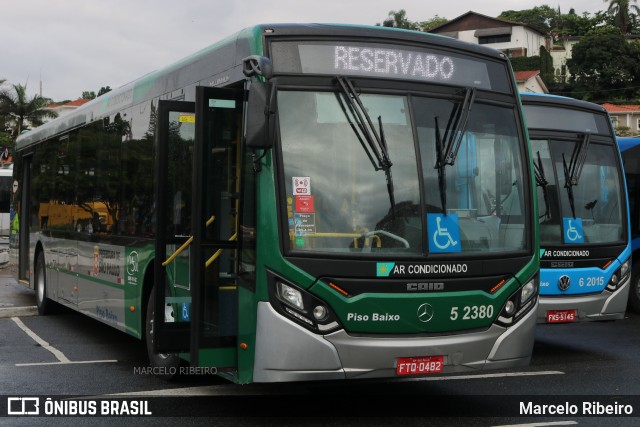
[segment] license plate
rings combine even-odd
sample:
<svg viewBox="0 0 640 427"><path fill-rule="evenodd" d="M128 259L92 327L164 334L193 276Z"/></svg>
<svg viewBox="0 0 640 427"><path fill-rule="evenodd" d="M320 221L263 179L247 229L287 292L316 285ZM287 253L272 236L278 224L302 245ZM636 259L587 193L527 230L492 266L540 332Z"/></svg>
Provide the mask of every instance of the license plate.
<svg viewBox="0 0 640 427"><path fill-rule="evenodd" d="M398 358L396 370L396 374L400 376L407 375L416 375L436 373L442 372L444 365L444 356L429 356L425 357L418 357Z"/></svg>
<svg viewBox="0 0 640 427"><path fill-rule="evenodd" d="M572 322L576 321L577 310L551 310L547 312L547 323L563 323Z"/></svg>

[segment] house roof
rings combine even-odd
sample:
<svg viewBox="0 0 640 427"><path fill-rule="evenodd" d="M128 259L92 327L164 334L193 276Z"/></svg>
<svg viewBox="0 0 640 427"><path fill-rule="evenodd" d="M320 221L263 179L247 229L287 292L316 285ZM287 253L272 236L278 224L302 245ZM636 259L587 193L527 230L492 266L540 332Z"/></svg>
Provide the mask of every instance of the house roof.
<svg viewBox="0 0 640 427"><path fill-rule="evenodd" d="M610 113L640 113L640 105L619 105L606 103L601 105Z"/></svg>
<svg viewBox="0 0 640 427"><path fill-rule="evenodd" d="M67 107L78 107L92 100L88 99L78 98L80 99L66 103L56 103L47 105L46 108L55 108L64 106Z"/></svg>
<svg viewBox="0 0 640 427"><path fill-rule="evenodd" d="M534 70L530 71L515 71L514 73L516 80L516 82L520 83L521 82L525 82L531 78L532 78L540 74L540 70Z"/></svg>
<svg viewBox="0 0 640 427"><path fill-rule="evenodd" d="M437 33L461 31L476 29L481 29L495 27L508 27L521 26L529 29L544 36L547 34L535 28L523 23L514 22L499 18L490 17L473 11L470 11L453 19L444 24L434 28L429 31L431 33Z"/></svg>

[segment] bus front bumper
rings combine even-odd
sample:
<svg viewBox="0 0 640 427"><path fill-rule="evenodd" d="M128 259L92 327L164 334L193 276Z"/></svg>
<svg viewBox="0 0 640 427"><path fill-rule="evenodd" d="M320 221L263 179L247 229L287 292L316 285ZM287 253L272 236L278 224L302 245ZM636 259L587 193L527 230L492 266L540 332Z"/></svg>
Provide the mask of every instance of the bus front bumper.
<svg viewBox="0 0 640 427"><path fill-rule="evenodd" d="M387 378L396 377L396 362L399 357L444 356L445 365L442 373L470 372L485 369L499 369L525 366L529 364L534 342L537 303L517 324L507 329L494 324L484 331L454 335L426 337L388 337L354 336L342 330L324 336L315 334L285 318L276 312L268 302L260 302L258 306L255 357L253 380L257 382L275 382L342 379L347 378Z"/></svg>
<svg viewBox="0 0 640 427"><path fill-rule="evenodd" d="M592 321L619 320L624 318L626 310L631 279L630 275L614 293L606 290L598 294L554 296L549 296L541 295L540 300L537 317L537 323L547 323L547 313L550 311L557 311L576 310L576 321Z"/></svg>

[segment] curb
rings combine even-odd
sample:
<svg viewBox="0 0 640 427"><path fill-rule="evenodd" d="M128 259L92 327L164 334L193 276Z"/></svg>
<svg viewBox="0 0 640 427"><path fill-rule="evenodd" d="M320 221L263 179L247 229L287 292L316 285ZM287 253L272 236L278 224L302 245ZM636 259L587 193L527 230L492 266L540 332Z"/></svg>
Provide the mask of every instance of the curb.
<svg viewBox="0 0 640 427"><path fill-rule="evenodd" d="M0 318L21 317L34 316L38 316L38 311L37 306L28 306L26 307L8 307L0 308Z"/></svg>

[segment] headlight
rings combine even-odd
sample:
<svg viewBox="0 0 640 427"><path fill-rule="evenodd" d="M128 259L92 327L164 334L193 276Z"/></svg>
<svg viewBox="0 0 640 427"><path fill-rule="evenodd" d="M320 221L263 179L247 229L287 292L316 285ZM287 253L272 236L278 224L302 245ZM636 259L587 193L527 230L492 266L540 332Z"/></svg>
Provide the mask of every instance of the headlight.
<svg viewBox="0 0 640 427"><path fill-rule="evenodd" d="M269 286L269 297L271 305L278 313L300 325L314 332L323 334L335 331L341 327L337 317L332 311L328 304L305 290L283 279L278 277L273 272L268 272Z"/></svg>
<svg viewBox="0 0 640 427"><path fill-rule="evenodd" d="M630 259L627 259L622 265L620 269L620 272L621 280L624 280L626 277L630 272Z"/></svg>
<svg viewBox="0 0 640 427"><path fill-rule="evenodd" d="M297 290L281 282L276 282L277 290L277 295L280 300L285 303L291 306L300 310L304 310L304 305L300 291Z"/></svg>
<svg viewBox="0 0 640 427"><path fill-rule="evenodd" d="M502 326L510 326L517 322L526 313L535 307L535 297L538 291L538 276L536 275L516 291L511 296L504 305L496 322Z"/></svg>
<svg viewBox="0 0 640 427"><path fill-rule="evenodd" d="M535 282L536 281L532 280L527 283L521 288L520 300L521 304L525 303L534 295L536 291L536 287Z"/></svg>
<svg viewBox="0 0 640 427"><path fill-rule="evenodd" d="M622 263L621 267L616 270L607 284L606 289L612 292L618 289L619 285L625 280L626 280L630 273L630 259L628 259Z"/></svg>

